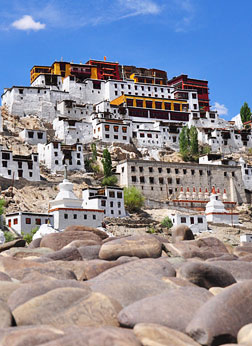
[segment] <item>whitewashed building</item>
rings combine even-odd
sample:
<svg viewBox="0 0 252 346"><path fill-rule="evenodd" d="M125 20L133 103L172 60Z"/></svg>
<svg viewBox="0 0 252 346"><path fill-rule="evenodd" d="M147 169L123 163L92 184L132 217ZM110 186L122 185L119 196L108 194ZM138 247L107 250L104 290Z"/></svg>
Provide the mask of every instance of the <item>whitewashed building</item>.
<svg viewBox="0 0 252 346"><path fill-rule="evenodd" d="M247 164L245 160L241 157L240 156L239 163L241 167L242 178L243 180L245 189L252 191L252 166Z"/></svg>
<svg viewBox="0 0 252 346"><path fill-rule="evenodd" d="M104 210L104 216L107 217L118 218L127 216L126 215L124 203L124 192L122 188L118 187L107 186L102 188L89 188L83 189L82 195L83 201L83 207L86 208L98 210Z"/></svg>
<svg viewBox="0 0 252 346"><path fill-rule="evenodd" d="M24 178L30 181L40 181L40 173L38 155L37 153L33 153L29 155L13 155L12 151L5 149L0 144L0 176L9 179L13 179L17 180L21 178Z"/></svg>
<svg viewBox="0 0 252 346"><path fill-rule="evenodd" d="M26 129L25 129L19 133L19 136L23 139L25 143L33 145L35 145L40 144L38 143L45 144L47 141L47 132L44 130Z"/></svg>
<svg viewBox="0 0 252 346"><path fill-rule="evenodd" d="M94 124L93 130L93 134L94 138L98 139L104 142L118 142L127 144L130 143L131 136L132 134L131 127L131 123L129 122L124 121L120 120L113 120L97 119L97 120Z"/></svg>
<svg viewBox="0 0 252 346"><path fill-rule="evenodd" d="M49 214L53 215L54 221L54 229L62 230L69 226L76 225L82 225L94 227L96 228L102 225L102 223L104 216L104 210L100 209L84 208L83 205L83 200L77 198L73 191L73 184L65 178L59 186L60 190L54 201L50 201Z"/></svg>
<svg viewBox="0 0 252 346"><path fill-rule="evenodd" d="M59 171L64 171L64 166L66 163L69 170L80 170L85 171L84 165L83 148L82 144L64 145L57 141L55 141L44 145L42 144L38 144L39 161L45 164L47 168L54 172Z"/></svg>
<svg viewBox="0 0 252 346"><path fill-rule="evenodd" d="M93 138L93 127L91 122L87 122L79 119L70 119L67 117L57 117L53 122L53 127L55 131L55 136L60 140L67 145L73 145L76 143L80 143L84 144L92 142Z"/></svg>
<svg viewBox="0 0 252 346"><path fill-rule="evenodd" d="M243 244L244 243L252 243L252 234L245 234L240 236L240 242L242 246Z"/></svg>
<svg viewBox="0 0 252 346"><path fill-rule="evenodd" d="M202 232L207 231L207 222L206 217L205 215L197 214L192 214L174 213L170 213L169 216L172 222L174 227L181 225L185 225L189 227L195 235L196 234Z"/></svg>
<svg viewBox="0 0 252 346"><path fill-rule="evenodd" d="M11 213L6 215L6 225L10 228L11 228L16 232L21 235L22 231L25 234L30 233L35 227L39 227L41 225L46 224L49 222L52 226L53 224L53 217L52 215L40 213L24 212L18 211L20 212Z"/></svg>

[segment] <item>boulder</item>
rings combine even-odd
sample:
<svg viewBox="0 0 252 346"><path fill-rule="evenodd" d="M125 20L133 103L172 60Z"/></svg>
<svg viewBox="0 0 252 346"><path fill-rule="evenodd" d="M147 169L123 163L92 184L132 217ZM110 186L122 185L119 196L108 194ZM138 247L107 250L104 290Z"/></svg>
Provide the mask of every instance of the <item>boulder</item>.
<svg viewBox="0 0 252 346"><path fill-rule="evenodd" d="M245 325L244 325L239 331L237 335L237 339L238 343L240 343L248 346L251 345L252 345L252 323L249 324Z"/></svg>
<svg viewBox="0 0 252 346"><path fill-rule="evenodd" d="M232 274L236 281L247 280L251 280L252 278L252 263L244 261L239 261L237 260L233 261L215 261L210 264L229 271Z"/></svg>
<svg viewBox="0 0 252 346"><path fill-rule="evenodd" d="M3 272L0 272L0 281L12 281L10 277L10 276Z"/></svg>
<svg viewBox="0 0 252 346"><path fill-rule="evenodd" d="M97 241L96 240L88 239L86 240L75 240L70 243L64 247L64 249L69 247L73 247L77 248L86 246L97 245Z"/></svg>
<svg viewBox="0 0 252 346"><path fill-rule="evenodd" d="M79 329L75 328L67 329L64 336L60 338L42 345L45 346L82 346L141 346L141 344L133 332L133 331L115 327L108 326L97 328L87 327Z"/></svg>
<svg viewBox="0 0 252 346"><path fill-rule="evenodd" d="M53 252L51 249L45 248L33 248L35 249L29 248L12 248L2 253L2 256L10 256L14 258L18 258L23 259L28 258L41 257L45 255L49 254Z"/></svg>
<svg viewBox="0 0 252 346"><path fill-rule="evenodd" d="M39 238L32 240L32 241L28 246L28 248L34 249L32 248L38 248L40 247L40 243L42 239L43 238Z"/></svg>
<svg viewBox="0 0 252 346"><path fill-rule="evenodd" d="M81 257L83 260L87 260L98 259L99 255L99 253L101 246L99 245L91 245L89 246L82 246L78 248L79 254L80 252Z"/></svg>
<svg viewBox="0 0 252 346"><path fill-rule="evenodd" d="M162 243L153 236L151 235L134 235L136 236L131 236L114 240L106 243L102 244L99 254L99 259L110 260L115 260L122 256L129 256L143 258L156 258L161 256L162 248Z"/></svg>
<svg viewBox="0 0 252 346"><path fill-rule="evenodd" d="M9 295L8 304L12 311L13 310L29 301L34 298L45 294L50 291L60 288L68 287L73 288L83 289L83 296L90 294L91 292L90 288L86 285L84 283L73 280L44 280L46 281L41 281L19 285L13 293Z"/></svg>
<svg viewBox="0 0 252 346"><path fill-rule="evenodd" d="M175 243L180 241L189 240L193 240L195 239L193 233L189 227L181 224L182 225L177 226L172 228L172 243Z"/></svg>
<svg viewBox="0 0 252 346"><path fill-rule="evenodd" d="M172 289L168 292L162 293L161 294L145 298L135 302L121 310L118 316L119 321L121 326L129 328L133 328L138 323L153 323L163 325L170 328L185 332L186 327L193 317L196 311L206 302L212 297L212 294L204 288L196 287L185 287L178 289Z"/></svg>
<svg viewBox="0 0 252 346"><path fill-rule="evenodd" d="M252 323L252 280L248 280L243 282L232 285L213 297L198 309L190 323L188 325L186 331L188 335L201 344L206 345L220 345L226 343L235 343L237 334L241 327L249 323Z"/></svg>
<svg viewBox="0 0 252 346"><path fill-rule="evenodd" d="M118 326L118 321L116 317L121 308L120 304L113 299L99 293L93 293L85 294L84 290L80 288L75 288L65 287L63 288L58 288L31 299L25 303L20 305L12 311L14 317L16 321L17 325L38 325L45 324L59 328L66 328L75 325L80 327L91 326L99 327L108 325L113 326Z"/></svg>
<svg viewBox="0 0 252 346"><path fill-rule="evenodd" d="M14 282L2 281L0 283L0 301L2 301L7 302L10 295L15 291L22 286L22 284L18 282Z"/></svg>
<svg viewBox="0 0 252 346"><path fill-rule="evenodd" d="M220 268L210 264L198 262L189 262L181 266L177 271L177 277L187 280L197 285L208 289L215 286L220 287L225 287L230 285L236 282L236 281L230 272L222 268Z"/></svg>
<svg viewBox="0 0 252 346"><path fill-rule="evenodd" d="M216 238L213 237L201 238L197 240L183 241L177 242L172 244L166 243L162 243L167 253L172 256L177 256L185 258L190 258L197 257L203 259L207 259L213 257L218 257L228 253L228 250L222 242Z"/></svg>
<svg viewBox="0 0 252 346"><path fill-rule="evenodd" d="M6 328L11 326L15 326L15 321L11 312L11 311L8 306L4 301L0 301L0 317L1 315L0 322L0 328Z"/></svg>
<svg viewBox="0 0 252 346"><path fill-rule="evenodd" d="M115 298L122 306L126 306L142 298L158 294L165 291L170 290L171 286L162 281L163 277L175 276L175 271L165 258L160 258L158 259L141 259L122 264L118 266L109 269L99 275L88 281L88 283L93 291L100 292Z"/></svg>
<svg viewBox="0 0 252 346"><path fill-rule="evenodd" d="M77 280L76 276L75 275L72 271L59 268L52 268L48 266L44 265L41 267L28 268L13 270L8 272L9 276L16 279L21 281L22 280L29 274L37 272L43 275L45 275L56 279L63 280L69 279L76 280Z"/></svg>
<svg viewBox="0 0 252 346"><path fill-rule="evenodd" d="M137 337L141 342L143 346L165 346L169 345L172 346L201 346L198 343L185 334L174 329L169 328L161 325L148 323L139 323L134 326L134 332Z"/></svg>
<svg viewBox="0 0 252 346"><path fill-rule="evenodd" d="M85 268L83 274L83 275L80 280L88 280L97 276L108 269L126 263L139 259L136 257L121 256L117 260L113 261L108 261L97 259L86 261L84 266Z"/></svg>
<svg viewBox="0 0 252 346"><path fill-rule="evenodd" d="M40 244L41 247L47 247L52 249L55 251L61 250L64 247L73 241L78 240L93 240L97 242L97 244L101 244L101 239L99 236L92 232L83 231L73 231L70 230L59 233L54 233L44 236L41 241Z"/></svg>
<svg viewBox="0 0 252 346"><path fill-rule="evenodd" d="M0 252L6 251L7 250L13 247L25 247L26 243L26 241L22 239L16 239L14 240L0 245Z"/></svg>
<svg viewBox="0 0 252 346"><path fill-rule="evenodd" d="M21 327L9 328L1 329L0 334L0 344L4 346L37 346L43 344L61 337L65 333L58 329L48 326L29 326L27 327Z"/></svg>
<svg viewBox="0 0 252 346"><path fill-rule="evenodd" d="M107 239L108 237L107 233L99 229L88 226L69 226L63 231L66 232L78 231L81 232L87 232L95 234L100 238L103 239Z"/></svg>
<svg viewBox="0 0 252 346"><path fill-rule="evenodd" d="M73 247L67 247L69 248L64 248L60 250L52 252L50 254L43 256L46 258L52 260L59 261L57 260L68 261L74 261L72 260L78 261L82 260L82 257L80 253L77 248Z"/></svg>

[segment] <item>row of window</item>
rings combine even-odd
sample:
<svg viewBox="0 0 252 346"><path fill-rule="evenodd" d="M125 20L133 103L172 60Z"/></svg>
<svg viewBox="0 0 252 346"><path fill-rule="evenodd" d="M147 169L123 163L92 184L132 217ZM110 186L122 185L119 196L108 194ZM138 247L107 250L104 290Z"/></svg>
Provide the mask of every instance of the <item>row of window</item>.
<svg viewBox="0 0 252 346"><path fill-rule="evenodd" d="M144 176L140 176L139 178L139 182L142 183L146 183L148 179ZM153 177L149 177L149 184L154 184L156 183L156 179ZM159 184L163 184L165 183L165 179L163 177L159 177L158 180ZM138 180L136 176L131 176L131 181L134 183L136 183ZM172 184L173 183L173 179L171 178L167 178L167 182L168 184ZM181 183L180 178L175 178L176 184L180 184Z"/></svg>
<svg viewBox="0 0 252 346"><path fill-rule="evenodd" d="M175 168L174 171L175 174L179 174L183 173L185 176L190 170L192 175L194 176L197 171L196 171L193 169L189 170L185 169L179 169ZM158 167L158 173L162 173L165 172L165 169L161 167ZM135 166L131 166L131 172L135 172L137 171L137 167ZM154 168L152 167L148 167L149 174L154 172ZM166 172L167 174L171 174L171 168L166 168ZM139 171L140 173L144 172L144 167L139 167ZM203 170L198 170L200 176L204 175L203 174ZM206 173L207 175L211 175L211 171L207 169ZM223 172L223 174L226 178L228 176L228 172ZM236 176L235 175L235 173L233 170L231 173L232 177ZM124 172L124 167L122 167L122 172Z"/></svg>
<svg viewBox="0 0 252 346"><path fill-rule="evenodd" d="M109 134L105 134L105 138L107 139L111 139L109 138L117 140L119 139L118 135L110 136ZM122 139L123 140L127 140L127 136L123 136Z"/></svg>
<svg viewBox="0 0 252 346"><path fill-rule="evenodd" d="M135 85L134 88L136 90L141 90L143 91L147 89L149 91L151 91L151 87L149 86L147 87L143 86L139 86ZM159 88L155 87L153 88L152 86L152 90L154 89L155 92L158 92L159 89L161 92L164 92L164 88L163 87ZM129 84L128 83L128 87L129 91L131 89L131 85ZM117 84L115 82L114 86L116 90L117 88ZM124 84L121 84L121 89L124 89ZM167 89L167 92L170 93L170 89Z"/></svg>
<svg viewBox="0 0 252 346"><path fill-rule="evenodd" d="M113 126L113 131L115 132L119 132L119 126ZM127 127L123 126L122 128L122 132L125 133L127 133ZM105 131L110 131L110 125L105 125ZM101 128L98 128L98 132L100 129Z"/></svg>
<svg viewBox="0 0 252 346"><path fill-rule="evenodd" d="M106 207L106 201L105 200L101 200L101 205L102 207ZM110 207L114 207L114 203L112 200L110 203ZM117 205L118 208L121 208L121 202L118 202Z"/></svg>
<svg viewBox="0 0 252 346"><path fill-rule="evenodd" d="M42 224L42 221L41 218L35 218L35 223L36 225L40 225ZM31 224L32 222L31 223L31 218L27 218L29 217L25 218L25 223L27 224ZM13 224L16 225L18 224L18 218L14 218L13 220ZM10 218L8 221L8 226L11 227L11 223L12 221ZM45 219L43 222L46 223L48 222L48 219Z"/></svg>
<svg viewBox="0 0 252 346"><path fill-rule="evenodd" d="M70 217L70 215L68 214L64 214L64 219L69 219ZM73 214L73 219L77 219L78 217L78 215L77 214ZM93 221L94 220L96 220L96 216L94 213L92 216ZM87 216L88 215L84 214L84 220L87 220Z"/></svg>

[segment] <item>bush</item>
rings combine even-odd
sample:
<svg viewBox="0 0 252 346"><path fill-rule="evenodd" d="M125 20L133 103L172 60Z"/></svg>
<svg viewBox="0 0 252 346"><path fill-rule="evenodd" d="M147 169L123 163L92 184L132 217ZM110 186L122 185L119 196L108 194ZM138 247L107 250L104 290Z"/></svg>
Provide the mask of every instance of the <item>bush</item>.
<svg viewBox="0 0 252 346"><path fill-rule="evenodd" d="M128 187L124 188L124 201L126 209L130 212L138 211L142 206L143 208L145 198L144 197L142 194L136 187L132 186L133 187Z"/></svg>
<svg viewBox="0 0 252 346"><path fill-rule="evenodd" d="M23 238L28 244L31 243L33 236L38 230L40 228L37 226L33 228L30 233L24 234L24 232L20 233L22 234Z"/></svg>
<svg viewBox="0 0 252 346"><path fill-rule="evenodd" d="M105 186L114 186L116 185L118 181L117 177L113 175L113 176L108 177L104 177L102 181L102 185Z"/></svg>
<svg viewBox="0 0 252 346"><path fill-rule="evenodd" d="M162 226L168 229L170 229L173 225L173 224L170 218L168 216L166 217L162 220L161 225Z"/></svg>
<svg viewBox="0 0 252 346"><path fill-rule="evenodd" d="M4 234L5 238L5 242L9 242L14 240L16 238L15 235L14 235L9 231L5 231Z"/></svg>

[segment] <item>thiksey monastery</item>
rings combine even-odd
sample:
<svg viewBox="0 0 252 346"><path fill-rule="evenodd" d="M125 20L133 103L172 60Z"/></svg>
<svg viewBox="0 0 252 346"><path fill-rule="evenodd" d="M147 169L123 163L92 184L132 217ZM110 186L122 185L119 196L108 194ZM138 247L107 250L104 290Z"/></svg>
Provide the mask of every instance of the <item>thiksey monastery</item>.
<svg viewBox="0 0 252 346"><path fill-rule="evenodd" d="M48 214L35 214L24 211L7 215L7 224L18 232L24 227L22 223L29 225L49 222L57 229L63 229L69 224L85 224L99 226L104 217L124 217L123 187L136 186L145 196L147 205L154 207L159 206L194 210L202 212L202 216L171 215L173 222L191 224L197 222L206 229L206 220L227 223L237 222L237 216L234 210L237 205L251 202L252 180L252 169L246 161L246 153L252 146L251 124L242 125L239 116L229 121L220 118L217 111L211 109L209 95L208 81L192 78L185 74L169 79L165 71L121 65L116 62L89 60L85 64L60 61L56 61L50 66L34 66L30 72L30 86L14 86L4 89L2 96L2 110L15 118L35 118L51 124L46 128L23 128L19 135L26 145L32 146L34 152L29 155L14 155L11 148L0 145L0 177L17 180L21 178L35 182L40 181L40 170L42 166L54 173L65 170L86 172L85 161L90 155L90 144L94 142L104 147L109 146L134 147L140 154L139 158L129 156L124 160L114 160L114 171L118 178L118 187L90 187L82 191L82 198L78 199L74 193L71 182L66 177L59 187L60 192L50 204ZM210 153L199 157L199 163L169 162L159 153L179 152L179 135L184 126L197 128L199 145L208 147ZM5 132L4 119L0 118L0 131ZM236 152L241 158L236 160L227 156ZM54 136L49 135L54 130Z"/></svg>

